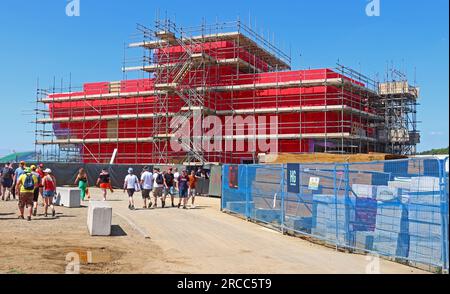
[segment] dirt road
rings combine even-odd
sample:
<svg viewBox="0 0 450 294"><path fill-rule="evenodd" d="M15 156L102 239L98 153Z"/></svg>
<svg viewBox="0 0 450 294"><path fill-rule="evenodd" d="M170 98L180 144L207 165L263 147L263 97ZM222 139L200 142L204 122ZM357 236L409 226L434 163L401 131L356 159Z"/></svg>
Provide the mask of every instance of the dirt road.
<svg viewBox="0 0 450 294"><path fill-rule="evenodd" d="M220 212L219 208L220 200L211 198L199 198L197 209L181 210L174 208L128 211L126 197L121 191L117 191L109 199L114 211L112 237L89 237L86 227L87 207L76 209L58 208L58 217L54 219L46 219L41 215L31 222L16 220L16 202L0 202L0 269L0 273L64 273L67 265L66 259L67 253L76 252L81 258L81 273L276 273L365 273L374 263L373 259L360 255L343 253L296 238L283 235L260 226ZM384 260L380 260L379 268L381 273L423 273L422 271ZM143 206L139 194L136 198L137 207ZM99 200L99 191L93 190L94 200Z"/></svg>

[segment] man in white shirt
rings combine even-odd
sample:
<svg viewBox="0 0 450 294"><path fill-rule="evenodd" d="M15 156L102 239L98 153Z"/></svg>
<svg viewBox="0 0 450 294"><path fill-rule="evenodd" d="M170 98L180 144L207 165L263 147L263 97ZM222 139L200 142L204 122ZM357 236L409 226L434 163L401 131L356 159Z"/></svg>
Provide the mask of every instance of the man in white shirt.
<svg viewBox="0 0 450 294"><path fill-rule="evenodd" d="M135 210L134 201L133 196L136 191L137 190L141 188L136 185L139 185L139 181L136 175L133 174L133 168L129 168L128 170L128 174L125 178L124 183L124 192L127 192L129 197L129 204L128 208L131 210Z"/></svg>
<svg viewBox="0 0 450 294"><path fill-rule="evenodd" d="M149 201L148 208L152 208L152 203L151 201L150 194L153 188L154 178L153 180L153 175L150 171L150 168L146 166L145 168L144 166L144 171L141 176L142 196L144 203L144 209L147 208L147 200Z"/></svg>
<svg viewBox="0 0 450 294"><path fill-rule="evenodd" d="M154 201L153 208L156 208L157 206L157 200L159 196L160 198L163 196L164 178L159 168L155 168L154 170L153 177L154 182L153 183L153 191Z"/></svg>

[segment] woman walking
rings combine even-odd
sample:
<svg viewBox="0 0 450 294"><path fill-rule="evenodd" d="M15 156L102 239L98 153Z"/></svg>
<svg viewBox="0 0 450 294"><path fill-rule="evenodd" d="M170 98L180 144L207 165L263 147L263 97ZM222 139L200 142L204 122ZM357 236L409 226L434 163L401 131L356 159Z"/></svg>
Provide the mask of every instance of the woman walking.
<svg viewBox="0 0 450 294"><path fill-rule="evenodd" d="M53 199L56 193L56 185L57 187L55 175L54 177L52 174L52 170L48 168L44 170L44 177L42 180L43 191L44 203L44 216L47 217L48 215L48 208L51 207L52 211L52 217L56 217L56 212L53 203Z"/></svg>
<svg viewBox="0 0 450 294"><path fill-rule="evenodd" d="M110 180L110 175L106 169L103 169L100 174L97 180L97 186L99 186L101 188L103 196L103 201L106 201L107 194L107 190L110 190L112 194L114 191L112 188Z"/></svg>
<svg viewBox="0 0 450 294"><path fill-rule="evenodd" d="M78 185L78 187L81 191L81 200L85 202L86 196L89 201L88 189L88 177L86 172L84 168L80 168L77 177L75 181L75 185Z"/></svg>
<svg viewBox="0 0 450 294"><path fill-rule="evenodd" d="M129 168L128 170L128 174L125 178L124 183L124 193L127 192L128 194L129 200L129 204L128 208L131 210L135 210L134 200L133 197L135 192L139 190L140 192L140 186L139 180L137 176L133 174L133 168Z"/></svg>

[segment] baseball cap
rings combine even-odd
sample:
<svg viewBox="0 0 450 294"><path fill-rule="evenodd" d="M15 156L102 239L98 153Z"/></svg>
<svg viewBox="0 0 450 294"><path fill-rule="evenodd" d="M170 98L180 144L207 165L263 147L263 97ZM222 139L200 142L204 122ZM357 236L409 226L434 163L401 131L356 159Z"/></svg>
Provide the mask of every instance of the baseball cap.
<svg viewBox="0 0 450 294"><path fill-rule="evenodd" d="M35 170L36 168L36 166L35 165L31 165L30 168L31 170Z"/></svg>
<svg viewBox="0 0 450 294"><path fill-rule="evenodd" d="M26 167L24 171L26 172L24 173L30 173L31 172L31 168L27 167L27 169Z"/></svg>
<svg viewBox="0 0 450 294"><path fill-rule="evenodd" d="M44 173L52 173L52 170L49 168L48 168L44 170Z"/></svg>
<svg viewBox="0 0 450 294"><path fill-rule="evenodd" d="M133 168L129 168L128 171L128 173L131 173L129 174L133 173L134 169L133 171Z"/></svg>

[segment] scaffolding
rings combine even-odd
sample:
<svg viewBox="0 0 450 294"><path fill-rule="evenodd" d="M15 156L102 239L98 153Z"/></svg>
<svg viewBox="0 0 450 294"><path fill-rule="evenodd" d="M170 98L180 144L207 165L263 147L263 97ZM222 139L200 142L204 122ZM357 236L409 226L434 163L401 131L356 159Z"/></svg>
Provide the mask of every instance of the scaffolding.
<svg viewBox="0 0 450 294"><path fill-rule="evenodd" d="M38 90L36 118L36 150L47 161L79 161L101 163L109 162L114 150L118 150L116 163L181 163L190 164L255 162L261 151L247 142L244 150L230 150L225 146L236 144L240 141L276 140L280 152L302 153L307 152L321 152L346 154L371 152L414 153L418 138L416 115L417 88L408 85L407 91L401 93L391 90L400 82L380 83L340 64L333 68L291 71L291 57L240 21L210 24L191 27L179 27L168 18L156 21L153 28L137 25L137 32L125 51L141 48L142 57L132 58L124 56L124 81L86 84L82 89L60 89ZM218 140L202 127L185 129L186 122L193 126L200 125L212 114L224 124L220 140L221 150L206 148L204 142ZM272 116L277 116L277 130L276 134L256 133L259 121L250 117L262 117L269 122ZM225 122L244 117L244 124L230 126ZM138 72L143 76L136 80L127 80L130 72ZM174 150L172 144L174 140L181 146L182 150ZM406 130L408 140L397 138ZM189 140L181 140L176 136L180 133Z"/></svg>

